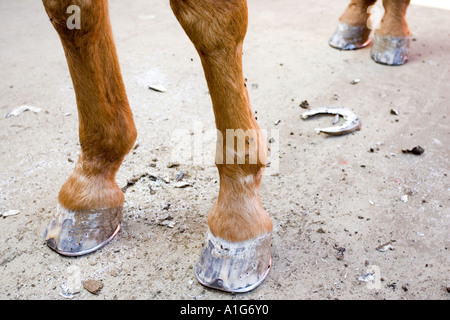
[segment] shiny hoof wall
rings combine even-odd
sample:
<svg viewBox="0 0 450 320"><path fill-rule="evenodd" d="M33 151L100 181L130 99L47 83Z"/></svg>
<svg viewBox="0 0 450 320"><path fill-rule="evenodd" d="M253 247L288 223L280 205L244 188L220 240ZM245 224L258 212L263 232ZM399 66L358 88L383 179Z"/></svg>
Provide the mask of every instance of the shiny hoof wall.
<svg viewBox="0 0 450 320"><path fill-rule="evenodd" d="M47 227L44 233L44 241L51 249L64 256L79 256L91 253L101 248L111 241L120 229L120 224L122 217L122 207L105 209L73 211L66 209L58 205L57 214Z"/></svg>
<svg viewBox="0 0 450 320"><path fill-rule="evenodd" d="M337 49L344 50L354 50L366 47L370 42L369 37L371 30L364 26L353 26L340 22L334 34L330 37L329 41L329 45Z"/></svg>
<svg viewBox="0 0 450 320"><path fill-rule="evenodd" d="M259 286L265 279L270 271L271 263L271 232L247 241L239 242L230 242L222 239L215 236L208 230L205 241L205 244L199 260L195 267L195 273L198 280L201 284L207 287L231 293L242 293L250 291Z"/></svg>
<svg viewBox="0 0 450 320"><path fill-rule="evenodd" d="M405 64L408 60L410 44L410 37L400 37L380 36L375 34L373 46L371 52L371 56L374 61L381 64L393 66Z"/></svg>

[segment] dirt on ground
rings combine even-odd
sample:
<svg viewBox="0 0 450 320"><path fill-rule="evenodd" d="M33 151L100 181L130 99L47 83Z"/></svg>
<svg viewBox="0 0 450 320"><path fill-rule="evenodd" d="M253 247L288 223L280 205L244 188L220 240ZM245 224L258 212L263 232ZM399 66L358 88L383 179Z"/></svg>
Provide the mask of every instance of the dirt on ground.
<svg viewBox="0 0 450 320"><path fill-rule="evenodd" d="M271 140L271 166L262 183L261 194L264 206L273 219L273 266L265 282L251 293L233 295L205 288L196 281L193 268L200 252L207 227L206 216L218 194L218 174L212 158L215 148L214 114L199 57L170 10L169 1L128 1L110 0L111 20L124 79L139 134L138 143L125 160L117 176L119 187L126 187L122 228L114 240L101 250L83 257L73 258L59 256L44 244L42 236L47 224L55 213L59 189L72 171L80 150L78 139L78 118L73 88L60 41L45 12L41 1L0 1L0 71L0 251L0 299L72 299L76 300L153 299L449 299L450 169L450 66L448 62L450 47L449 10L410 5L407 16L413 34L410 61L402 67L389 67L372 62L369 48L348 52L329 48L328 39L348 1L249 0L249 26L244 49L244 69L251 102L259 123ZM309 107L340 106L353 110L362 120L361 130L344 136L330 137L315 133L314 128L330 125L334 117L325 116L304 120L300 118L307 103ZM424 148L422 155L401 152L417 146ZM16 115L4 116L20 106L32 107ZM152 91L148 86L164 86L165 92Z"/></svg>

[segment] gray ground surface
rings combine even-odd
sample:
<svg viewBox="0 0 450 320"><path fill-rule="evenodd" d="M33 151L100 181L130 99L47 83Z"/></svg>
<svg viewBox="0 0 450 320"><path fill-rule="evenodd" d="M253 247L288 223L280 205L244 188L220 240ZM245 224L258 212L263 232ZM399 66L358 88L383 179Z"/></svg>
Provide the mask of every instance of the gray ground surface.
<svg viewBox="0 0 450 320"><path fill-rule="evenodd" d="M0 1L0 114L0 212L19 210L19 214L0 218L0 299L449 299L449 285L450 124L449 11L411 6L407 16L413 33L411 61L402 67L387 67L374 63L369 56L370 48L352 52L343 52L329 48L327 41L348 1L249 0L250 22L245 44L244 63L250 97L260 125L279 146L279 167L264 178L261 191L264 205L274 221L273 244L273 267L265 283L251 293L231 295L207 289L197 283L193 270L206 230L206 215L218 193L218 175L211 158L214 147L214 122L210 99L198 56L171 12L168 1L110 1L112 23L124 79L139 133L139 145L126 159L116 179L121 187L137 175L148 174L157 177L155 182L147 175L127 190L122 230L108 246L93 254L78 258L66 258L57 255L43 244L42 233L56 209L58 191L73 168L79 151L77 131L78 121L73 88L60 42L47 17L40 1ZM323 117L306 121L300 119L303 110L298 104L307 99L311 107L344 106L354 110L364 122L361 131L345 136L329 138L314 133L314 127L329 125L333 118ZM191 150L199 137L203 137L201 159L179 159L180 149ZM4 114L21 105L43 108L39 113L25 112L16 117L4 118ZM102 281L103 287L97 296L78 285L89 279ZM376 270L380 284L372 289L358 279L371 270ZM421 156L403 154L401 150L419 145L426 150ZM191 187L175 188L175 177L180 170ZM168 88L165 93L150 91L148 85L159 83ZM394 249L380 253L376 248L390 241ZM167 168L170 161L180 162L178 167ZM398 109L399 115L390 115L390 109ZM361 80L356 86L349 83L356 78ZM342 258L336 248L345 248Z"/></svg>

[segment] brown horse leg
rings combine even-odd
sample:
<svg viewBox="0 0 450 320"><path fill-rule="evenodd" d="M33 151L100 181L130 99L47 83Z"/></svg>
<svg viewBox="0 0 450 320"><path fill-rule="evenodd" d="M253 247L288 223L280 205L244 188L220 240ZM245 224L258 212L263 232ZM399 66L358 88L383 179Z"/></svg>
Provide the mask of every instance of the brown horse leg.
<svg viewBox="0 0 450 320"><path fill-rule="evenodd" d="M340 18L338 24L338 26L334 34L329 38L329 43L332 47L343 50L353 50L365 47L370 43L369 36L371 31L368 27L368 20L370 15L367 9L377 1L375 0L352 0Z"/></svg>
<svg viewBox="0 0 450 320"><path fill-rule="evenodd" d="M389 65L402 65L408 61L411 34L406 19L406 15L407 9L410 3L410 0L384 0L383 5L385 9L385 14L381 22L380 29L375 31L374 40L374 44L371 51L371 56L373 60L379 63Z"/></svg>
<svg viewBox="0 0 450 320"><path fill-rule="evenodd" d="M210 211L208 217L208 231L205 246L195 269L196 277L203 285L230 292L242 292L251 290L262 282L267 275L271 262L270 246L272 227L272 223L260 200L259 187L267 155L267 146L252 112L244 80L242 62L242 47L247 28L247 7L246 0L171 0L171 6L175 15L196 48L201 60L211 96L219 138L216 163L220 178L220 189L217 202ZM239 141L234 144L236 136Z"/></svg>
<svg viewBox="0 0 450 320"><path fill-rule="evenodd" d="M79 137L81 148L81 153L73 171L60 190L58 212L45 231L44 238L49 246L62 255L75 256L91 252L103 246L117 233L120 227L124 197L123 193L115 181L115 176L126 154L131 150L137 135L122 79L110 24L107 0L43 0L46 11L62 42L75 91L79 118ZM81 24L77 27L68 22L72 12L78 12Z"/></svg>

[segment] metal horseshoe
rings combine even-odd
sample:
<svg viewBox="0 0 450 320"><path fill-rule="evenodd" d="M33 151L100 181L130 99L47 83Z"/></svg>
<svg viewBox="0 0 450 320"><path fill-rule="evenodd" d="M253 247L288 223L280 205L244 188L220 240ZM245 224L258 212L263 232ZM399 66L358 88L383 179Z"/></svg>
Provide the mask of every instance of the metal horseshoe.
<svg viewBox="0 0 450 320"><path fill-rule="evenodd" d="M358 116L348 109L343 107L323 107L310 110L305 112L301 115L302 119L306 119L310 117L314 116L318 114L331 114L343 117L345 121L342 125L324 128L316 128L314 132L318 133L322 132L331 135L344 135L361 129L361 122ZM335 117L333 124L337 123L336 119Z"/></svg>

